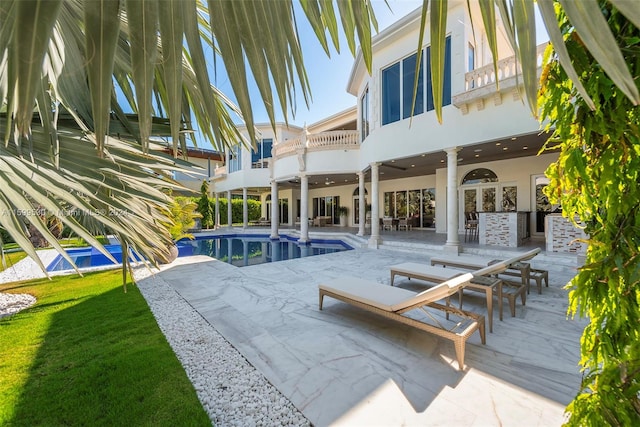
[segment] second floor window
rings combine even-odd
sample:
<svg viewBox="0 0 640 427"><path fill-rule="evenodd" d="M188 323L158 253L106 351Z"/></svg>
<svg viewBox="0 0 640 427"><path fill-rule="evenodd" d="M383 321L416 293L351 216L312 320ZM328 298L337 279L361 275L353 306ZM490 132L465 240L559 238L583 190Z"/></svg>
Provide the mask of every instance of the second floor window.
<svg viewBox="0 0 640 427"><path fill-rule="evenodd" d="M370 124L369 123L370 119L369 114L369 88L367 87L364 92L361 98L360 104L361 120L361 141L364 141L369 134L370 129L369 128Z"/></svg>
<svg viewBox="0 0 640 427"><path fill-rule="evenodd" d="M392 123L411 116L411 112L413 97L413 89L416 78L415 73L417 54L414 54L382 70L381 82L382 96L382 125ZM413 115L424 113L426 104L426 111L434 110L434 104L432 92L430 47L427 47L423 52L417 79L418 81L415 105ZM445 43L444 79L443 96L443 106L451 105L451 48L450 37L447 37Z"/></svg>
<svg viewBox="0 0 640 427"><path fill-rule="evenodd" d="M228 173L236 172L242 169L242 164L241 157L242 151L242 147L239 143L238 145L234 146L229 153L228 168Z"/></svg>
<svg viewBox="0 0 640 427"><path fill-rule="evenodd" d="M261 168L269 166L264 160L272 157L272 153L271 153L273 145L273 138L266 138L257 142L256 145L257 151L252 150L251 154L252 162L252 168Z"/></svg>

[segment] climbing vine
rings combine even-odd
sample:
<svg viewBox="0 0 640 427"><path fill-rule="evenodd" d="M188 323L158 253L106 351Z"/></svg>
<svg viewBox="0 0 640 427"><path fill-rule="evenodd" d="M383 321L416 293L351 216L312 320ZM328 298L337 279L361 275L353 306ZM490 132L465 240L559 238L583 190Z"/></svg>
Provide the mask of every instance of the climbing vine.
<svg viewBox="0 0 640 427"><path fill-rule="evenodd" d="M560 8L556 8L556 14L575 67L596 107L594 112L584 102L549 48L542 73L540 95L541 119L554 134L545 148L560 148L559 158L546 172L551 181L546 190L551 202L561 204L564 216L583 228L589 237L585 264L567 286L569 293L569 315L586 317L590 320L581 337L581 364L583 371L581 390L567 408L569 426L593 425L640 425L640 107L634 105L614 84L588 52ZM601 1L601 7L633 76L640 76L640 30L608 3Z"/></svg>

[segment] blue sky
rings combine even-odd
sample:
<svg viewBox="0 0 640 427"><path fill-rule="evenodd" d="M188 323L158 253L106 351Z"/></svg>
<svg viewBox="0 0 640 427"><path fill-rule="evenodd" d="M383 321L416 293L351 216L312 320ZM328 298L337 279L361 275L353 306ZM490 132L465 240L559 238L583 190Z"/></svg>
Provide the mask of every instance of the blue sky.
<svg viewBox="0 0 640 427"><path fill-rule="evenodd" d="M306 20L302 11L298 9L297 21L306 69L312 92L312 102L307 109L302 95L298 92L295 116L289 111L288 117L290 123L301 126L305 124L312 124L326 117L356 105L356 98L346 92L346 86L354 59L347 45L343 34L341 34L340 45L341 50L339 54L332 48L330 59L321 46ZM404 16L422 5L422 1L410 0L388 0L388 5L382 0L371 0L378 23L378 30L381 31ZM257 89L253 87L251 91L254 111L254 119L256 123L268 123L268 117ZM233 99L232 90L225 73L218 69L218 76L216 86ZM276 110L276 120L285 121L279 106Z"/></svg>

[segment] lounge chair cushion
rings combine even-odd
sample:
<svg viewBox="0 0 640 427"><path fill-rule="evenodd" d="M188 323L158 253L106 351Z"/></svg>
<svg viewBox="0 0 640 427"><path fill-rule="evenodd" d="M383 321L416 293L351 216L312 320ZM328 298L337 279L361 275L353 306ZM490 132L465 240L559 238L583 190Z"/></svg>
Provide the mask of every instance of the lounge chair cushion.
<svg viewBox="0 0 640 427"><path fill-rule="evenodd" d="M453 294L471 280L472 274L466 273L417 294L407 290L356 278L342 278L336 279L326 284L320 284L319 288L387 311L394 312L422 303L427 304L443 299Z"/></svg>

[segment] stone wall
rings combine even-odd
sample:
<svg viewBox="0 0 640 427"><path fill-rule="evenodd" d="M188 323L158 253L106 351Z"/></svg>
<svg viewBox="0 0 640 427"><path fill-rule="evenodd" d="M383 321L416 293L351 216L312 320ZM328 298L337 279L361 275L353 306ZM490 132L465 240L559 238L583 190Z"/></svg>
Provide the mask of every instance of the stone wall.
<svg viewBox="0 0 640 427"><path fill-rule="evenodd" d="M545 228L546 250L549 252L557 252L581 254L585 254L587 245L577 239L587 240L587 236L582 229L575 226L560 214L550 214L545 217Z"/></svg>

